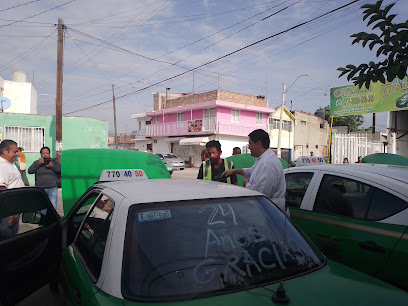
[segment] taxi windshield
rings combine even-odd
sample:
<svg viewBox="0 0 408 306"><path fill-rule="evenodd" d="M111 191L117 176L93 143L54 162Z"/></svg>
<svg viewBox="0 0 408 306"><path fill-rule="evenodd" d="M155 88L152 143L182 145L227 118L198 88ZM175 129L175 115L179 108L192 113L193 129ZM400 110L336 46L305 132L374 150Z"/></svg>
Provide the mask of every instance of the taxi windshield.
<svg viewBox="0 0 408 306"><path fill-rule="evenodd" d="M190 299L248 289L258 286L276 282L310 272L323 266L325 262L324 256L300 233L268 199L262 196L243 197L143 204L135 204L130 207L127 222L122 270L122 293L125 299L151 301L169 301Z"/></svg>

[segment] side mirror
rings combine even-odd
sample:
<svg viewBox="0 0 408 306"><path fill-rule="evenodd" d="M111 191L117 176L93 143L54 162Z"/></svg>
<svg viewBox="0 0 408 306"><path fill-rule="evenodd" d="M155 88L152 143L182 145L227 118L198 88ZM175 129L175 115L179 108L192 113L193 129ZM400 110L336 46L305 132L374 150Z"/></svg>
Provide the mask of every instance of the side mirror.
<svg viewBox="0 0 408 306"><path fill-rule="evenodd" d="M37 224L41 224L41 220L43 216L40 212L30 212L28 213L23 213L22 218L22 223Z"/></svg>

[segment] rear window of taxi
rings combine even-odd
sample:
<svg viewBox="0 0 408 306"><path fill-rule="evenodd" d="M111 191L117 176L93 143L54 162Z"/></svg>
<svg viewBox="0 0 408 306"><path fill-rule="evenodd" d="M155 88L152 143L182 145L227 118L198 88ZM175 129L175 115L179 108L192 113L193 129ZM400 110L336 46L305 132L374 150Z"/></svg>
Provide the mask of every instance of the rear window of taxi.
<svg viewBox="0 0 408 306"><path fill-rule="evenodd" d="M315 270L323 266L325 262L323 255L302 235L266 197L257 197L213 199L132 205L129 211L125 239L124 257L122 269L122 294L127 299L149 301L170 301L190 299L194 297L213 295L242 290L298 276Z"/></svg>

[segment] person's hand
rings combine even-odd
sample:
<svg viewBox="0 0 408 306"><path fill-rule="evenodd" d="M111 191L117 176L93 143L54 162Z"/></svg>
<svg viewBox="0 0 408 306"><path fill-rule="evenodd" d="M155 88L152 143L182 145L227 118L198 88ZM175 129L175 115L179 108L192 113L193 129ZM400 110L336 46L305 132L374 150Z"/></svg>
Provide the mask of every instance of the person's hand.
<svg viewBox="0 0 408 306"><path fill-rule="evenodd" d="M232 169L224 171L221 175L221 177L228 177L234 174L235 170L234 172L234 169Z"/></svg>
<svg viewBox="0 0 408 306"><path fill-rule="evenodd" d="M43 158L39 158L41 159L38 159L38 164L40 165L44 163L44 159Z"/></svg>
<svg viewBox="0 0 408 306"><path fill-rule="evenodd" d="M244 188L249 181L248 179L245 179L244 178L243 183Z"/></svg>
<svg viewBox="0 0 408 306"><path fill-rule="evenodd" d="M10 216L9 223L9 225L10 227L14 225L13 224L17 222L18 215L12 215L14 216Z"/></svg>
<svg viewBox="0 0 408 306"><path fill-rule="evenodd" d="M47 168L51 168L53 165L51 161L47 164L49 165L46 165Z"/></svg>

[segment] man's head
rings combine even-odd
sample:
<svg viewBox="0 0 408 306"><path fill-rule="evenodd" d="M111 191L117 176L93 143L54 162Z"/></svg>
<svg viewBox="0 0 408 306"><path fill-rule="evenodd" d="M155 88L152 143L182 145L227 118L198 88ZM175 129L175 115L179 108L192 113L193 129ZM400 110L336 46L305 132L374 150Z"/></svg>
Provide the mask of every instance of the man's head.
<svg viewBox="0 0 408 306"><path fill-rule="evenodd" d="M11 163L15 161L18 155L18 149L17 144L15 141L11 140L3 140L0 144L0 156L4 158L7 161Z"/></svg>
<svg viewBox="0 0 408 306"><path fill-rule="evenodd" d="M253 131L248 135L249 137L249 142L248 140L249 145L248 147L251 151L251 155L255 157L259 157L260 156L268 149L269 149L270 143L270 139L268 133L261 129L258 129Z"/></svg>
<svg viewBox="0 0 408 306"><path fill-rule="evenodd" d="M358 162L361 163L362 161L362 156L358 156Z"/></svg>
<svg viewBox="0 0 408 306"><path fill-rule="evenodd" d="M210 156L210 159L211 163L218 163L221 158L220 157L222 153L221 149L221 145L219 141L213 140L210 141L206 143L206 148Z"/></svg>
<svg viewBox="0 0 408 306"><path fill-rule="evenodd" d="M18 147L18 151L21 152L25 150L21 147Z"/></svg>
<svg viewBox="0 0 408 306"><path fill-rule="evenodd" d="M348 163L349 163L347 156L345 159L344 157L343 163L347 164Z"/></svg>
<svg viewBox="0 0 408 306"><path fill-rule="evenodd" d="M50 158L50 148L45 146L43 147L42 147L40 151L41 157L42 158L47 157L45 158Z"/></svg>
<svg viewBox="0 0 408 306"><path fill-rule="evenodd" d="M234 146L232 155L242 154L241 153L241 149L239 147L235 147Z"/></svg>
<svg viewBox="0 0 408 306"><path fill-rule="evenodd" d="M210 159L210 155L208 151L206 150L208 149L204 149L201 153L201 160L204 161L208 160Z"/></svg>
<svg viewBox="0 0 408 306"><path fill-rule="evenodd" d="M314 156L314 152L312 151L310 151L310 156Z"/></svg>

